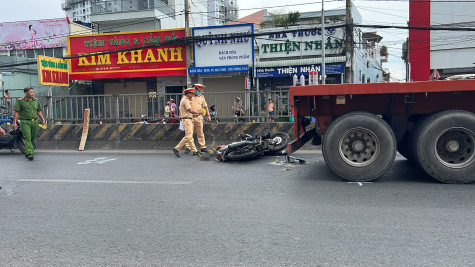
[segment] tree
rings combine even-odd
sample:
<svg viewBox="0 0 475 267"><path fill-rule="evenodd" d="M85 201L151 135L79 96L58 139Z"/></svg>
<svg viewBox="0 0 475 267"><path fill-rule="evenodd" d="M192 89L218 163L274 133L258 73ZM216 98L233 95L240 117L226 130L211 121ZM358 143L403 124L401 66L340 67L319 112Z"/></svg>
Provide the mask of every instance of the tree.
<svg viewBox="0 0 475 267"><path fill-rule="evenodd" d="M297 11L295 12L286 13L282 12L278 12L271 15L271 20L273 24L277 27L283 27L288 28L286 27L297 25L300 20L300 12Z"/></svg>
<svg viewBox="0 0 475 267"><path fill-rule="evenodd" d="M384 44L380 49L380 55L384 57L388 56L388 49Z"/></svg>

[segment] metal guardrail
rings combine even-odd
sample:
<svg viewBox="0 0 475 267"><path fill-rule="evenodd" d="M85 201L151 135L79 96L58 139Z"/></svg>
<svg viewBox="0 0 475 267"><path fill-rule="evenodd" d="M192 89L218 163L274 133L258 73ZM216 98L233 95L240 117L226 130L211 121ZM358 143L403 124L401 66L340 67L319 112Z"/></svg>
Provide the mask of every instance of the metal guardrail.
<svg viewBox="0 0 475 267"><path fill-rule="evenodd" d="M170 118L165 116L165 107L168 100L173 99L179 110L179 104L184 94L157 94L153 92L148 94L121 94L87 95L41 96L39 98L43 108L43 114L49 123L83 123L84 109L90 109L90 123L122 123L155 122L167 122ZM274 116L276 121L292 121L292 115L290 111L288 90L268 92L243 91L227 92L205 92L206 101L209 107L214 106L216 113L213 119L217 118L222 122L242 121L253 122L269 121L269 115L263 108L268 95L275 105ZM1 110L2 116L0 120L4 122L12 115L17 98L11 98L7 106ZM245 116L238 117L234 115L233 105L236 97L240 97Z"/></svg>

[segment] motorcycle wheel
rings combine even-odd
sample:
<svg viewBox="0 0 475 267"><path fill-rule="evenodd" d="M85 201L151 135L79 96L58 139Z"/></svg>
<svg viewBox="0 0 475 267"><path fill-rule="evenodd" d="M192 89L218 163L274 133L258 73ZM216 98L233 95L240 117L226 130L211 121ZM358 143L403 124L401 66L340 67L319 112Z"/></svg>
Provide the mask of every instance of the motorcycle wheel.
<svg viewBox="0 0 475 267"><path fill-rule="evenodd" d="M229 160L238 161L248 160L249 159L253 157L256 153L256 151L254 150L237 150L229 152L227 155L226 155Z"/></svg>
<svg viewBox="0 0 475 267"><path fill-rule="evenodd" d="M23 138L19 138L17 141L17 146L20 151L20 152L24 154L25 152L25 146Z"/></svg>
<svg viewBox="0 0 475 267"><path fill-rule="evenodd" d="M276 139L279 141L274 145L270 145L269 147L270 151L276 152L274 151L280 151L286 148L289 142L290 138L287 134L282 132L279 132L274 134L270 137L271 141L272 139Z"/></svg>

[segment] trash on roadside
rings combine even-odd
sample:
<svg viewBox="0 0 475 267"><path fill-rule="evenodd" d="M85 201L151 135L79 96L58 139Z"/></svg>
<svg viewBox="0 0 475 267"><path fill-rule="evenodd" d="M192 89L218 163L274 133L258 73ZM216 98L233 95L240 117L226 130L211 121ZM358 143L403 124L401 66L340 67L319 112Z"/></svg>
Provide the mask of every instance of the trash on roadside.
<svg viewBox="0 0 475 267"><path fill-rule="evenodd" d="M287 155L286 158L286 163L295 163L299 162L297 163L302 164L306 163L306 160Z"/></svg>
<svg viewBox="0 0 475 267"><path fill-rule="evenodd" d="M290 171L292 169L291 166L288 166L284 169L281 170Z"/></svg>

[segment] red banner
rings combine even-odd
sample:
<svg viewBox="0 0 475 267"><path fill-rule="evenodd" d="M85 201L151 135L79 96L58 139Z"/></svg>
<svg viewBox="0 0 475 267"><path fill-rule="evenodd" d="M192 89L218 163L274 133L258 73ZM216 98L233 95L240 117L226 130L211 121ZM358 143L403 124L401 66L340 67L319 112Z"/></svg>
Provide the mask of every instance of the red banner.
<svg viewBox="0 0 475 267"><path fill-rule="evenodd" d="M72 36L68 37L68 48L70 56L79 56L84 55L84 57L70 59L70 79L96 79L119 78L149 77L160 76L186 76L186 50L185 45L175 46L158 46L162 43L179 38L185 37L185 29L175 29L173 30L167 30L140 32L114 33L110 34L86 35Z"/></svg>

